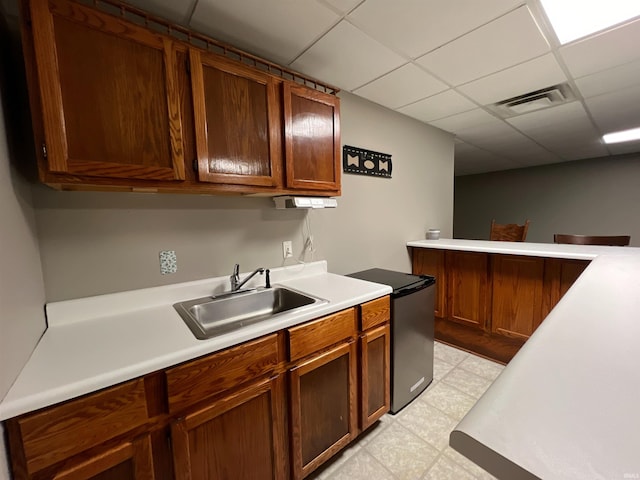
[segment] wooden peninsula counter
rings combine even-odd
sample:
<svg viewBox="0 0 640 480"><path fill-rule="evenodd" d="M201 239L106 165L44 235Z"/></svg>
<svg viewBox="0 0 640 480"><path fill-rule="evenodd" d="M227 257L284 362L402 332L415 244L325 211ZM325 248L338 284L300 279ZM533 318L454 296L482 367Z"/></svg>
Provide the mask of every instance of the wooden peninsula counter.
<svg viewBox="0 0 640 480"><path fill-rule="evenodd" d="M435 335L438 340L503 363L508 363L529 337L534 332L593 259L602 253L628 252L630 247L597 247L589 246L444 239L407 242L411 250L413 274L431 274L437 278Z"/></svg>

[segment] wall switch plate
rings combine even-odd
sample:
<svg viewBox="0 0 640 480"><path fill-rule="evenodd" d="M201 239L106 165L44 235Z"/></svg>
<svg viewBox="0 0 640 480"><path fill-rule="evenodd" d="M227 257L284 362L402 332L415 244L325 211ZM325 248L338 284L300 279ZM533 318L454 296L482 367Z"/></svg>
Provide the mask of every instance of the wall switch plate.
<svg viewBox="0 0 640 480"><path fill-rule="evenodd" d="M162 275L169 274L177 272L177 259L175 251L172 250L168 251L159 251L160 267L160 271Z"/></svg>
<svg viewBox="0 0 640 480"><path fill-rule="evenodd" d="M284 241L282 245L283 245L283 257L284 259L293 257L292 241Z"/></svg>

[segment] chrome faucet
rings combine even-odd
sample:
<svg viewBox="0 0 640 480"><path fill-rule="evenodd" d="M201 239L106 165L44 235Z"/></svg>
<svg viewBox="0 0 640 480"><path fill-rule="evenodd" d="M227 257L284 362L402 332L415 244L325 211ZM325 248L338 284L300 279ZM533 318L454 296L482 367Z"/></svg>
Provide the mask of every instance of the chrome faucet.
<svg viewBox="0 0 640 480"><path fill-rule="evenodd" d="M231 290L233 292L238 291L241 287L258 273L262 274L266 274L265 285L266 289L271 287L270 282L270 270L261 267L257 269L249 275L242 281L240 281L239 274L239 264L235 264L232 275L230 276Z"/></svg>

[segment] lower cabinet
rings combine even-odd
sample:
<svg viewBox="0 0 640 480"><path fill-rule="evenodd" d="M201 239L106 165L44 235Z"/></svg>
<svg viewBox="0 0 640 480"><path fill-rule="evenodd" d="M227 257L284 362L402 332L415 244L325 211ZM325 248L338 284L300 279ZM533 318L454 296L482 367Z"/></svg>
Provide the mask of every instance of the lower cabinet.
<svg viewBox="0 0 640 480"><path fill-rule="evenodd" d="M88 395L5 421L14 480L212 480L217 479L246 480L304 478L355 438L389 409L389 336L389 296L234 346Z"/></svg>
<svg viewBox="0 0 640 480"><path fill-rule="evenodd" d="M490 294L488 270L489 255L485 253L448 251L446 255L447 281L447 299L448 311L446 316L449 320L480 329L486 329L489 314Z"/></svg>
<svg viewBox="0 0 640 480"><path fill-rule="evenodd" d="M228 395L185 415L171 425L175 475L176 480L241 479L281 479L286 477L286 463L287 459L283 434L284 421L281 410L283 388L280 376L274 377L256 382L248 387Z"/></svg>
<svg viewBox="0 0 640 480"><path fill-rule="evenodd" d="M86 459L70 466L61 468L53 477L57 480L155 480L151 443L149 435L145 435L138 438L121 442L109 449L92 455Z"/></svg>
<svg viewBox="0 0 640 480"><path fill-rule="evenodd" d="M297 479L305 477L354 439L357 434L357 417L356 342L349 341L318 355L311 357L292 368L290 373L293 476Z"/></svg>

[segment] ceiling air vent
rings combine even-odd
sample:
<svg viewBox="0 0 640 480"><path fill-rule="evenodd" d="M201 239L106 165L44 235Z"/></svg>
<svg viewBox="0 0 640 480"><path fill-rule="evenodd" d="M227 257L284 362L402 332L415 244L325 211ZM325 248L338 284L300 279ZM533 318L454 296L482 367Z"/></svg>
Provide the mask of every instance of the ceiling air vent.
<svg viewBox="0 0 640 480"><path fill-rule="evenodd" d="M542 89L498 102L488 107L496 113L502 118L507 118L567 103L575 100L575 95L567 83Z"/></svg>

